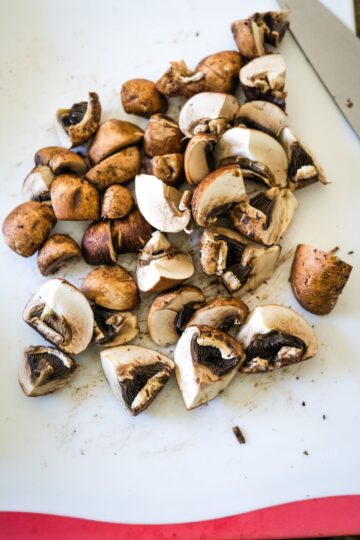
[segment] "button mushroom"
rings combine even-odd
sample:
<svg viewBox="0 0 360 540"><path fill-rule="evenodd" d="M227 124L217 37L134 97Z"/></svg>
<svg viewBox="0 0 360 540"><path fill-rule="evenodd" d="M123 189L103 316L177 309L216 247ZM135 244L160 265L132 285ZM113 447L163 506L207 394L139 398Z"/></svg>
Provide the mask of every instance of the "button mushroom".
<svg viewBox="0 0 360 540"><path fill-rule="evenodd" d="M160 79L155 84L157 90L162 94L169 97L179 96L188 98L200 92L205 91L206 87L205 73L192 71L188 68L183 60L179 61L174 61L170 62L170 66Z"/></svg>
<svg viewBox="0 0 360 540"><path fill-rule="evenodd" d="M216 138L212 135L203 133L195 136L191 138L187 146L184 157L184 164L187 183L196 185L215 169L214 156L214 151L216 143Z"/></svg>
<svg viewBox="0 0 360 540"><path fill-rule="evenodd" d="M42 275L47 276L55 273L63 267L81 259L81 251L78 245L70 236L62 234L54 234L48 238L37 254L37 262L39 269Z"/></svg>
<svg viewBox="0 0 360 540"><path fill-rule="evenodd" d="M78 354L85 350L90 343L93 333L94 319L92 311L86 298L79 290L64 279L55 278L47 281L30 299L25 307L23 314L24 321L51 343L63 351L72 354Z"/></svg>
<svg viewBox="0 0 360 540"><path fill-rule="evenodd" d="M123 252L126 253L130 253L137 252L143 248L150 238L152 233L152 228L143 217L138 208L134 208L131 212L121 219L114 220L112 223L112 230L114 249L119 253Z"/></svg>
<svg viewBox="0 0 360 540"><path fill-rule="evenodd" d="M289 23L288 18L290 11L286 10L281 11L273 11L262 13L255 13L251 18L257 25L257 26L263 30L264 38L265 42L275 47L278 47L284 36L286 32L289 27Z"/></svg>
<svg viewBox="0 0 360 540"><path fill-rule="evenodd" d="M19 383L23 391L27 396L36 397L52 393L64 387L71 381L75 374L78 366L74 360L69 356L53 347L39 346L31 346L26 349L19 367Z"/></svg>
<svg viewBox="0 0 360 540"><path fill-rule="evenodd" d="M162 180L165 184L176 187L178 185L182 182L184 175L184 158L182 154L178 153L169 154L160 156L155 156L150 159L144 159L143 166L146 174L153 175Z"/></svg>
<svg viewBox="0 0 360 540"><path fill-rule="evenodd" d="M166 346L171 345L177 342L180 334L184 329L189 319L195 311L203 305L205 301L204 295L199 288L190 285L188 286L182 286L157 296L151 304L147 319L148 331L152 340L159 346Z"/></svg>
<svg viewBox="0 0 360 540"><path fill-rule="evenodd" d="M283 128L287 126L288 121L287 116L283 109L268 101L256 100L242 104L235 120L235 125L245 125L246 127L262 131L276 138L278 138Z"/></svg>
<svg viewBox="0 0 360 540"><path fill-rule="evenodd" d="M226 388L236 374L245 357L241 345L230 336L222 331L205 326L190 326L184 331L177 344L174 355L177 381L187 409L192 409L207 402L215 397Z"/></svg>
<svg viewBox="0 0 360 540"><path fill-rule="evenodd" d="M123 108L127 113L142 116L148 119L152 114L159 113L165 113L167 109L167 101L163 94L158 92L153 82L145 79L131 79L124 83L121 88L121 100Z"/></svg>
<svg viewBox="0 0 360 540"><path fill-rule="evenodd" d="M141 171L141 155L139 149L135 146L130 146L104 159L95 165L86 173L85 178L91 182L101 191L114 184L122 184L130 181Z"/></svg>
<svg viewBox="0 0 360 540"><path fill-rule="evenodd" d="M196 73L205 73L205 90L211 92L216 92L232 94L236 89L239 71L241 67L241 57L239 53L235 51L223 51L213 54L212 54L201 60L196 69Z"/></svg>
<svg viewBox="0 0 360 540"><path fill-rule="evenodd" d="M113 310L122 311L130 310L136 307L139 302L138 287L129 272L119 265L114 266L99 266L94 269L88 274L83 283L81 289L85 296L91 301L102 307Z"/></svg>
<svg viewBox="0 0 360 540"><path fill-rule="evenodd" d="M95 343L101 346L111 347L121 345L131 341L138 335L139 330L137 317L130 312L126 311L118 311L110 310L94 304L92 307L95 321L94 332Z"/></svg>
<svg viewBox="0 0 360 540"><path fill-rule="evenodd" d="M51 184L50 192L52 205L57 219L65 221L90 221L100 219L100 199L99 194L95 186L90 182L84 179L71 174L60 174Z"/></svg>
<svg viewBox="0 0 360 540"><path fill-rule="evenodd" d="M183 145L183 136L176 121L162 114L153 114L150 118L145 130L144 137L144 151L147 156L152 157L175 153L181 153Z"/></svg>
<svg viewBox="0 0 360 540"><path fill-rule="evenodd" d="M99 125L101 114L101 106L98 95L94 92L89 92L89 98L88 102L75 103L70 109L58 109L56 113L56 126L61 144L66 147L71 148L81 145L88 141L91 136L95 133Z"/></svg>
<svg viewBox="0 0 360 540"><path fill-rule="evenodd" d="M168 380L174 369L174 362L164 355L152 350L138 346L128 345L104 350L100 353L103 370L106 377L116 399L123 402L132 415L137 415L145 410L157 396Z"/></svg>
<svg viewBox="0 0 360 540"><path fill-rule="evenodd" d="M240 69L240 83L247 100L264 100L272 102L285 109L285 100L287 93L284 91L286 67L283 57L279 54L270 54L254 59Z"/></svg>
<svg viewBox="0 0 360 540"><path fill-rule="evenodd" d="M300 315L293 310L284 306L274 304L257 307L251 312L247 320L238 333L237 338L245 349L246 359L240 370L246 373L254 373L268 371L294 364L312 357L317 353L317 340L312 328Z"/></svg>
<svg viewBox="0 0 360 540"><path fill-rule="evenodd" d="M290 281L293 292L300 305L312 313L323 315L330 313L334 308L343 289L346 284L353 267L335 256L330 252L327 253L304 244L301 244L297 246L292 266Z"/></svg>
<svg viewBox="0 0 360 540"><path fill-rule="evenodd" d="M137 270L137 281L140 290L144 292L160 292L171 288L179 284L192 276L194 272L194 267L191 256L187 253L182 252L170 244L164 235L156 231L144 248L139 256Z"/></svg>
<svg viewBox="0 0 360 540"><path fill-rule="evenodd" d="M124 148L140 144L143 139L144 133L142 129L133 123L116 119L110 119L101 124L89 148L88 154L92 164L96 164L113 154Z"/></svg>
<svg viewBox="0 0 360 540"><path fill-rule="evenodd" d="M112 185L105 191L104 196L102 201L101 218L115 219L122 218L129 214L136 204L132 195L128 189L120 185Z"/></svg>
<svg viewBox="0 0 360 540"><path fill-rule="evenodd" d="M88 264L95 265L100 265L105 264L110 265L116 263L117 257L114 248L112 234L112 224L110 220L105 220L89 224L83 236L81 248L85 260Z"/></svg>
<svg viewBox="0 0 360 540"><path fill-rule="evenodd" d="M243 58L247 60L251 60L257 57L265 55L264 40L264 34L263 29L256 24L257 23L250 18L248 19L234 21L231 25L231 30L237 46Z"/></svg>
<svg viewBox="0 0 360 540"><path fill-rule="evenodd" d="M241 325L245 320L248 315L249 310L246 304L240 300L233 298L217 298L208 302L205 306L201 307L194 312L187 324L187 326L196 326L203 325L221 330L221 331L228 332L233 325Z"/></svg>

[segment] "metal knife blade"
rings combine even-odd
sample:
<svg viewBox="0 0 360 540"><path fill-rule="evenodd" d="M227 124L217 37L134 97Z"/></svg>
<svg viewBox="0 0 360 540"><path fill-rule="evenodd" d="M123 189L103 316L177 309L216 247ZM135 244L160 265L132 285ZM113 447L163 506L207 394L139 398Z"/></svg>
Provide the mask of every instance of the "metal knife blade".
<svg viewBox="0 0 360 540"><path fill-rule="evenodd" d="M290 9L290 30L295 39L322 82L356 133L360 138L360 40L324 6L317 0L276 0L282 9Z"/></svg>

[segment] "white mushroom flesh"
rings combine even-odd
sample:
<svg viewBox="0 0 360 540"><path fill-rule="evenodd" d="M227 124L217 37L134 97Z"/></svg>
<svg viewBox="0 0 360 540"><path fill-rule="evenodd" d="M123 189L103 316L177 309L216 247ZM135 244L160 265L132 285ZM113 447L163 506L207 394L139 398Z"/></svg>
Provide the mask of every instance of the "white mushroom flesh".
<svg viewBox="0 0 360 540"><path fill-rule="evenodd" d="M24 181L23 186L23 197L25 201L45 201L50 200L50 187L55 177L49 166L40 165L34 168L27 176Z"/></svg>

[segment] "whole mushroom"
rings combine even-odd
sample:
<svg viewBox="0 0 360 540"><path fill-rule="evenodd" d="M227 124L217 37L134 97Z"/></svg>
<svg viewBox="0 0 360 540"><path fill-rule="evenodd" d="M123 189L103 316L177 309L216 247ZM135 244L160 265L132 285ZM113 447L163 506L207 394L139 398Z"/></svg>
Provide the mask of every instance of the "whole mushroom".
<svg viewBox="0 0 360 540"><path fill-rule="evenodd" d="M56 179L52 182L50 190L52 205L57 219L65 221L88 221L100 219L100 199L99 194L95 186L87 180L76 176L72 174L63 174L56 177Z"/></svg>
<svg viewBox="0 0 360 540"><path fill-rule="evenodd" d="M167 100L156 88L154 82L144 79L131 79L124 83L121 88L121 100L123 108L127 113L142 116L147 118L156 113L165 113L167 109Z"/></svg>

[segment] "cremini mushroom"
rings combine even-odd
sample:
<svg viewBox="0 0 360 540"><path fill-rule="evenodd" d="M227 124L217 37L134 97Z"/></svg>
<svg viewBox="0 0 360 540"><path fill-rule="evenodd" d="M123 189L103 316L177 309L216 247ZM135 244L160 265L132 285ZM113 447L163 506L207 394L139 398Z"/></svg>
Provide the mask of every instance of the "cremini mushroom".
<svg viewBox="0 0 360 540"><path fill-rule="evenodd" d="M50 200L50 187L55 177L51 170L48 166L39 166L32 169L31 171L26 177L23 183L23 197L25 201L35 201L42 202Z"/></svg>
<svg viewBox="0 0 360 540"><path fill-rule="evenodd" d="M256 24L263 32L265 42L275 47L278 47L284 36L286 32L289 27L289 23L288 18L291 11L285 10L281 11L272 11L261 13L257 13L253 14L251 18Z"/></svg>
<svg viewBox="0 0 360 540"><path fill-rule="evenodd" d="M238 76L241 65L241 57L239 53L235 51L223 51L209 55L200 61L196 68L196 73L205 73L205 90L211 92L217 92L231 94L235 92L238 81Z"/></svg>
<svg viewBox="0 0 360 540"><path fill-rule="evenodd" d="M95 165L86 173L85 178L91 182L101 191L114 184L122 184L130 181L141 171L141 155L139 149L135 146L130 146L104 159Z"/></svg>
<svg viewBox="0 0 360 540"><path fill-rule="evenodd" d="M107 380L116 399L124 404L134 417L142 412L149 406L159 393L167 382L175 367L174 362L161 353L143 347L131 345L126 345L103 350L100 354L102 366Z"/></svg>
<svg viewBox="0 0 360 540"><path fill-rule="evenodd" d="M24 321L51 343L63 351L72 354L78 354L85 350L91 341L94 324L93 312L85 296L79 290L64 279L55 278L47 281L30 299L26 305L23 314Z"/></svg>
<svg viewBox="0 0 360 540"><path fill-rule="evenodd" d="M187 253L184 253L172 246L165 236L158 231L155 231L139 256L136 275L139 289L144 292L160 292L171 288L181 283L192 276L194 272L194 267L191 256Z"/></svg>
<svg viewBox="0 0 360 540"><path fill-rule="evenodd" d="M276 138L278 138L283 128L287 126L288 119L286 114L282 108L268 101L259 100L255 100L242 104L235 120L235 125L242 125L253 129L262 131Z"/></svg>
<svg viewBox="0 0 360 540"><path fill-rule="evenodd" d="M9 247L19 255L25 257L29 257L35 253L44 243L49 236L52 229L55 225L57 220L52 208L45 203L30 201L21 204L12 210L4 220L2 230L5 241Z"/></svg>
<svg viewBox="0 0 360 540"><path fill-rule="evenodd" d="M196 310L188 321L187 326L195 326L203 325L221 330L227 333L233 325L242 325L248 315L249 310L246 304L240 300L233 298L219 297L208 302L203 306Z"/></svg>
<svg viewBox="0 0 360 540"><path fill-rule="evenodd" d="M264 40L264 34L263 29L256 24L257 23L250 18L247 19L234 21L231 25L231 29L236 44L242 56L246 60L251 60L257 57L265 55Z"/></svg>
<svg viewBox="0 0 360 540"><path fill-rule="evenodd" d="M237 339L245 349L246 359L240 370L247 373L264 372L294 364L312 357L317 353L317 342L315 334L311 326L295 311L287 307L280 305L271 304L257 307L251 313L237 335Z"/></svg>
<svg viewBox="0 0 360 540"><path fill-rule="evenodd" d="M139 211L138 208L134 208L131 212L121 219L114 220L112 226L112 231L114 247L117 253L122 253L120 252L128 253L137 252L143 248L150 238L152 233L152 228Z"/></svg>
<svg viewBox="0 0 360 540"><path fill-rule="evenodd" d="M112 232L112 224L110 220L105 220L96 222L90 224L85 231L82 239L82 243L81 247L84 258L87 263L93 265L111 265L115 263L117 259L113 243Z"/></svg>
<svg viewBox="0 0 360 540"><path fill-rule="evenodd" d="M240 233L249 238L268 246L278 243L286 231L292 219L298 204L297 200L289 189L272 188L264 192L254 196L248 201L245 200L234 206L230 211L230 217L234 226Z"/></svg>
<svg viewBox="0 0 360 540"><path fill-rule="evenodd" d="M199 226L206 226L215 222L220 214L228 211L232 205L246 198L246 194L240 167L235 164L220 168L211 173L198 184L192 198L192 214L195 221Z"/></svg>
<svg viewBox="0 0 360 540"><path fill-rule="evenodd" d="M134 146L139 144L143 141L144 133L140 127L133 123L116 119L111 119L102 123L97 131L95 136L89 148L88 155L93 165L98 163L113 154L124 148Z"/></svg>
<svg viewBox="0 0 360 540"><path fill-rule="evenodd" d="M65 172L73 173L79 176L83 176L86 172L88 168L85 159L78 154L65 148L57 146L52 146L39 149L35 154L34 159L36 167L43 166L47 166L55 176Z"/></svg>
<svg viewBox="0 0 360 540"><path fill-rule="evenodd" d="M270 101L285 109L285 99L287 94L284 89L285 81L286 66L283 57L279 54L269 54L252 60L240 69L240 83L247 100L263 100Z"/></svg>
<svg viewBox="0 0 360 540"><path fill-rule="evenodd" d="M188 98L198 93L206 90L206 84L205 73L201 72L195 72L189 69L183 60L179 61L174 61L170 62L170 66L160 79L155 84L156 89L162 94L169 97L179 96Z"/></svg>
<svg viewBox="0 0 360 540"><path fill-rule="evenodd" d="M69 149L83 144L88 141L91 136L95 133L99 126L101 114L101 106L98 95L94 92L89 92L89 100L73 104L70 109L58 109L56 113L56 126L61 144Z"/></svg>
<svg viewBox="0 0 360 540"><path fill-rule="evenodd" d="M343 289L346 284L352 270L352 266L338 258L330 252L325 252L307 245L298 244L293 261L290 280L292 289L295 296L301 306L312 313L323 315L330 313L334 308Z"/></svg>
<svg viewBox="0 0 360 540"><path fill-rule="evenodd" d="M184 158L182 154L178 153L169 154L160 156L155 156L152 158L146 158L143 162L143 166L146 174L153 175L160 179L166 184L175 187L181 183L184 177Z"/></svg>
<svg viewBox="0 0 360 540"><path fill-rule="evenodd" d="M185 174L187 182L190 184L196 185L200 183L209 173L213 171L215 167L214 158L214 151L216 143L216 136L204 133L196 135L190 139L185 152L184 159Z"/></svg>
<svg viewBox="0 0 360 540"><path fill-rule="evenodd" d="M176 121L162 114L153 114L150 118L145 130L144 137L144 151L147 156L152 157L175 153L181 153L183 145L183 136Z"/></svg>
<svg viewBox="0 0 360 540"><path fill-rule="evenodd" d="M188 321L196 310L204 305L205 297L202 291L197 287L189 285L184 285L159 295L153 300L149 310L147 319L148 331L152 340L159 346L167 346L176 343L180 335L185 328Z"/></svg>
<svg viewBox="0 0 360 540"><path fill-rule="evenodd" d="M61 174L52 182L50 190L51 200L53 209L58 220L69 221L69 220L78 221L88 221L100 219L100 199L99 194L95 186L87 180L72 174Z"/></svg>
<svg viewBox="0 0 360 540"><path fill-rule="evenodd" d="M164 95L157 91L154 82L144 79L131 79L124 83L121 88L121 100L123 108L127 113L141 116L147 118L156 113L165 113L167 109L167 101Z"/></svg>
<svg viewBox="0 0 360 540"><path fill-rule="evenodd" d="M129 272L119 265L109 266L97 266L86 276L81 289L85 296L91 301L102 307L113 310L122 311L130 310L136 307L139 302L138 287Z"/></svg>
<svg viewBox="0 0 360 540"><path fill-rule="evenodd" d="M71 381L75 374L78 366L74 360L69 356L53 347L41 346L31 346L25 350L19 367L19 371L18 375L19 383L23 391L27 396L36 397L52 393L64 387Z"/></svg>
<svg viewBox="0 0 360 540"><path fill-rule="evenodd" d="M187 409L192 409L207 402L215 397L226 388L236 374L245 357L241 345L229 335L217 329L204 326L188 326L177 343L174 355L177 381Z"/></svg>
<svg viewBox="0 0 360 540"><path fill-rule="evenodd" d="M97 345L110 347L117 346L127 343L134 339L139 334L139 331L137 316L128 311L117 311L106 309L93 303L92 307L95 321L94 330L94 340Z"/></svg>
<svg viewBox="0 0 360 540"><path fill-rule="evenodd" d="M62 234L54 234L49 237L38 252L37 261L38 267L42 275L47 276L55 273L66 265L81 260L81 251L78 245L70 236Z"/></svg>
<svg viewBox="0 0 360 540"><path fill-rule="evenodd" d="M102 202L101 216L102 218L115 219L122 218L129 214L136 204L132 195L128 189L120 185L113 185L108 187L104 194Z"/></svg>

